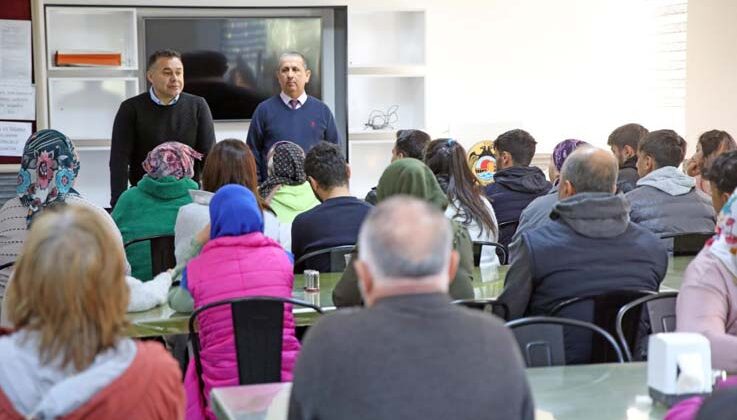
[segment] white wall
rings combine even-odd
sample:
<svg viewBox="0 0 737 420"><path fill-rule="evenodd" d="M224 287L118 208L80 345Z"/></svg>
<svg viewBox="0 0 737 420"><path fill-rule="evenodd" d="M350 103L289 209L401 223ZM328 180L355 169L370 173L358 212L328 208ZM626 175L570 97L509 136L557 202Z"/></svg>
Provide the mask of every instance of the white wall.
<svg viewBox="0 0 737 420"><path fill-rule="evenodd" d="M687 77L686 118L687 140L692 148L702 132L712 129L722 129L730 132L733 136L737 135L737 25L737 0L699 0L689 2Z"/></svg>
<svg viewBox="0 0 737 420"><path fill-rule="evenodd" d="M653 21L653 8L661 1L625 0L437 0L419 1L360 0L328 1L300 0L284 1L220 0L218 4L241 7L256 6L300 6L320 4L348 4L350 9L425 9L427 13L426 91L427 127L433 136L454 136L468 146L482 139L493 139L504 130L519 127L528 129L539 142L538 152L549 153L557 142L566 138L579 138L605 148L607 135L616 127L626 122L639 122L650 128L683 127L683 115L664 112L656 91L657 44ZM202 6L197 0L137 0L121 1L99 0L94 4L106 4ZM229 137L245 138L246 124L217 124L217 139ZM730 26L724 23L711 36L736 39ZM728 18L700 4L695 11L727 22ZM731 10L737 8L737 3L732 0L708 0ZM96 174L96 182L103 183L101 174ZM719 70L735 74L732 67ZM360 180L362 184L369 185L374 180ZM362 165L355 157L351 165ZM720 98L729 96L728 92L720 92ZM727 112L717 115L726 120ZM86 0L69 0L80 4ZM706 83L704 76L697 80Z"/></svg>

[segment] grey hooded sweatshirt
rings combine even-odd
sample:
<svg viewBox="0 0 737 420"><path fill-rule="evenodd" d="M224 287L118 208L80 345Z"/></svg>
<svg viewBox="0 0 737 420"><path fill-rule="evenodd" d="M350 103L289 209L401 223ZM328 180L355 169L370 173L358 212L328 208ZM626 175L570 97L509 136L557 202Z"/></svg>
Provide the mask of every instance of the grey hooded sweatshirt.
<svg viewBox="0 0 737 420"><path fill-rule="evenodd" d="M625 195L631 206L630 218L633 222L646 228L659 237L666 235L680 233L700 233L713 232L715 227L715 214L709 197L695 188L695 181L677 168L672 166L665 166L654 171L638 180L636 188ZM671 249L672 241L664 244Z"/></svg>

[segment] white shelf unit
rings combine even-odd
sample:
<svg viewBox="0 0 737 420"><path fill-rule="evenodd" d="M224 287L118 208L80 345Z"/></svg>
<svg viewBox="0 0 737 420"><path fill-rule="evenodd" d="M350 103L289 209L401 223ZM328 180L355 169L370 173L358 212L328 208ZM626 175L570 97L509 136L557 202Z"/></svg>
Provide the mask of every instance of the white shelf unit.
<svg viewBox="0 0 737 420"><path fill-rule="evenodd" d="M426 62L425 10L352 10L349 14L348 58L349 157L352 170L351 192L361 198L378 182L381 174L389 164L397 130L410 128L423 129L426 123L425 90ZM374 130L364 126L373 110L386 113L393 105L397 106L397 120L389 128Z"/></svg>
<svg viewBox="0 0 737 420"><path fill-rule="evenodd" d="M87 78L75 77L55 77L48 79L49 105L49 118L50 126L64 133L69 137L75 140L87 140L110 139L115 115L122 101L138 94L138 79L133 77L91 77Z"/></svg>
<svg viewBox="0 0 737 420"><path fill-rule="evenodd" d="M99 67L105 69L128 70L138 70L136 10L131 8L114 8L62 7L46 7L46 50L48 70L55 70L76 71L90 69L90 67L60 67L55 65L55 52L80 50L87 51L104 51L121 52L121 67Z"/></svg>

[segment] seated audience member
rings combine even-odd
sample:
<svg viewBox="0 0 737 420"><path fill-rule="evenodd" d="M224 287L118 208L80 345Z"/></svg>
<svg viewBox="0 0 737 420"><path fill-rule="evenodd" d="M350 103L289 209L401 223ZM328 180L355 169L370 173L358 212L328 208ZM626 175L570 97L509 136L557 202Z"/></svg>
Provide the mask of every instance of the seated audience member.
<svg viewBox="0 0 737 420"><path fill-rule="evenodd" d="M687 232L710 232L714 230L715 214L707 196L695 188L694 179L683 173L678 167L682 160L681 138L673 130L660 130L652 132L641 141L638 148L638 158L637 165L640 178L637 182L637 187L625 195L631 206L630 221L648 229L659 237L668 234ZM669 240L669 247L672 247L672 240Z"/></svg>
<svg viewBox="0 0 737 420"><path fill-rule="evenodd" d="M312 189L321 202L321 204L297 216L292 225L292 250L296 261L308 253L336 246L356 244L359 229L371 206L365 202L350 195L349 187L350 169L339 146L328 142L321 142L314 146L307 154L305 162L305 171ZM330 253L308 259L304 264L295 265L295 272L300 273L307 268L325 272L331 272Z"/></svg>
<svg viewBox="0 0 737 420"><path fill-rule="evenodd" d="M735 222L737 218L737 194L732 194L721 209L715 235L689 265L685 271L677 302L677 331L696 332L708 337L711 345L712 365L714 369L723 369L733 374L737 373L737 236ZM720 162L715 161L712 171ZM731 166L734 172L735 164L734 160ZM731 173L731 178L735 179L735 172Z"/></svg>
<svg viewBox="0 0 737 420"><path fill-rule="evenodd" d="M34 218L48 208L64 205L83 208L95 213L104 224L113 232L117 242L122 246L122 238L113 220L105 210L86 200L73 188L81 165L72 142L63 134L54 130L39 130L28 139L24 148L18 179L17 196L7 201L0 210L0 264L17 261L28 233L28 229ZM151 281L145 283L126 275L126 281L130 290L130 300L128 304L128 311L141 311L150 309L164 302L171 282L171 276L166 272L161 274ZM12 267L0 272L0 299L5 295L4 291L11 279ZM3 299L2 321L0 325L9 326ZM126 274L130 274L130 266L126 260Z"/></svg>
<svg viewBox="0 0 737 420"><path fill-rule="evenodd" d="M619 170L617 182L617 193L626 193L634 189L639 178L637 167L638 155L637 157L638 144L649 133L647 129L638 124L631 123L619 127L612 132L608 139L608 144L617 160L619 165Z"/></svg>
<svg viewBox="0 0 737 420"><path fill-rule="evenodd" d="M304 169L305 154L301 147L294 143L286 141L282 141L275 144L267 155L267 178L259 187L260 193L265 202L275 213L280 223L291 224L297 215L314 207L319 204L309 184L306 180L306 175Z"/></svg>
<svg viewBox="0 0 737 420"><path fill-rule="evenodd" d="M548 194L539 197L533 200L521 213L518 226L513 238L512 243L516 241L523 232L533 229L550 221L550 214L558 200L558 188L560 171L565 160L573 151L582 146L591 146L587 143L581 140L569 139L561 142L556 145L551 156L551 161L549 165L549 176L553 186Z"/></svg>
<svg viewBox="0 0 737 420"><path fill-rule="evenodd" d="M379 203L395 195L408 195L425 201L444 212L448 205L448 200L430 169L421 161L411 158L404 158L396 161L389 165L380 178L377 190L377 199ZM472 243L467 230L457 222L451 220L451 225L453 229L453 249L459 253L460 261L454 279L450 284L449 293L454 299L474 298L474 293L472 284L473 276L473 252ZM338 307L362 305L356 271L352 263L347 266L340 280L336 285L332 295L334 304ZM356 258L357 251L354 251L352 260Z"/></svg>
<svg viewBox="0 0 737 420"><path fill-rule="evenodd" d="M4 356L0 362L0 417L9 419L98 418L160 419L183 418L185 401L178 365L160 344L152 341L137 342L125 336L127 322L125 314L129 295L124 274L125 258L119 236L97 210L77 205L69 205L46 211L35 220L24 244L22 253L15 266L14 279L7 291L7 315L17 330L0 338L0 350Z"/></svg>
<svg viewBox="0 0 737 420"><path fill-rule="evenodd" d="M397 197L382 202L370 213L361 229L356 267L367 308L355 311L339 311L321 318L308 332L296 366L289 408L289 419L391 419L396 418L443 419L534 419L533 401L516 341L497 318L449 304L448 285L458 263L458 254L452 250L452 228L437 207L410 197ZM381 199L381 185L377 192Z"/></svg>
<svg viewBox="0 0 737 420"><path fill-rule="evenodd" d="M462 145L453 139L440 139L430 142L426 149L425 162L434 174L441 188L448 196L449 204L445 212L446 217L459 223L468 230L469 235L473 241L483 241L498 242L498 227L494 211L490 203L485 197L477 179L470 169L466 159L466 153ZM499 261L494 247L484 246L481 253L480 265L494 264L498 266Z"/></svg>
<svg viewBox="0 0 737 420"><path fill-rule="evenodd" d="M500 227L499 242L504 245L508 245L516 229L522 210L537 197L544 195L550 191L552 184L545 179L545 175L539 168L530 166L536 147L536 141L530 134L523 130L516 129L503 133L495 140L494 145L497 155L497 171L494 175L494 182L486 187L486 194L494 207L499 224L512 223L509 225Z"/></svg>
<svg viewBox="0 0 737 420"><path fill-rule="evenodd" d="M629 221L629 205L622 194L615 195L617 172L616 160L611 154L598 148L586 147L573 152L563 164L559 186L560 201L556 204L551 215L552 222L523 233L516 243L511 266L506 276L505 287L498 301L508 304L511 319L527 316L546 315L558 303L574 297L589 296L620 290L646 290L657 291L667 269L667 252L656 237L646 229ZM589 360L585 350L575 350L566 355L577 362Z"/></svg>
<svg viewBox="0 0 737 420"><path fill-rule="evenodd" d="M396 131L396 140L392 152L391 163L398 159L407 158L414 158L420 160L424 160L424 152L427 145L431 140L430 136L422 130L406 129ZM376 191L377 187L373 187L365 197L365 201L373 205L377 204Z"/></svg>
<svg viewBox="0 0 737 420"><path fill-rule="evenodd" d="M125 191L118 200L113 210L112 215L126 243L135 239L158 235L173 235L177 214L181 207L192 202L189 191L198 189L198 184L191 178L194 174L194 161L202 156L187 145L176 142L165 142L155 148L148 154L143 166L146 173L136 186ZM134 277L147 280L159 273L152 273L150 246L149 242L142 242L126 247L127 258L131 263Z"/></svg>
<svg viewBox="0 0 737 420"><path fill-rule="evenodd" d="M264 229L262 211L254 194L244 186L232 184L221 187L214 195L209 205L211 221L210 238L199 255L190 261L183 275L181 286L192 294L195 309L220 300L254 296L272 296L289 298L292 294L294 276L290 256L277 242L263 235ZM187 395L187 419L215 418L207 404L212 388L238 385L238 373L233 330L230 308L223 306L202 313L198 318L202 377L204 389L200 390L194 361L190 362L186 373L185 384ZM290 381L295 358L299 350L299 344L294 332L294 321L290 304L285 306L283 317L283 329L281 377L283 381Z"/></svg>
<svg viewBox="0 0 737 420"><path fill-rule="evenodd" d="M257 197L264 219L264 234L280 243L286 250L290 250L290 226L280 224L275 214L268 209L258 194L258 190L256 162L250 149L243 141L236 139L226 139L215 144L207 156L202 175L202 190L189 190L193 202L183 206L179 209L175 226L175 252L178 266L199 252L192 252L191 242L195 237L196 233L206 227L210 223L209 206L210 200L216 191L221 187L228 184L238 184L249 188Z"/></svg>
<svg viewBox="0 0 737 420"><path fill-rule="evenodd" d="M709 195L711 194L709 182L703 176L708 170L713 160L722 154L737 149L737 144L728 132L718 130L712 130L704 133L700 136L697 145L696 152L686 165L686 170L687 174L695 179L696 188Z"/></svg>
<svg viewBox="0 0 737 420"><path fill-rule="evenodd" d="M737 187L737 149L723 154L717 157L710 166L707 172L703 173L704 179L709 181L709 189L711 193L712 203L715 212L719 212Z"/></svg>

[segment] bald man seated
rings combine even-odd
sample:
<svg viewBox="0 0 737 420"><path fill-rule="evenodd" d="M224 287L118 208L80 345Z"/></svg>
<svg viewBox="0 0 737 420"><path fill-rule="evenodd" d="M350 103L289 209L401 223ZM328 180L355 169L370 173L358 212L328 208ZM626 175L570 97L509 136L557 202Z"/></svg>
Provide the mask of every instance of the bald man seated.
<svg viewBox="0 0 737 420"><path fill-rule="evenodd" d="M524 232L518 241L513 244L513 260L505 280L505 287L499 299L508 305L511 318L545 315L559 303L571 298L589 296L620 290L644 290L657 291L667 269L667 252L657 237L648 230L631 222L629 217L630 205L622 194L615 195L618 167L617 162L611 153L594 147L578 149L567 158L561 170L561 180L559 186L559 200L551 214L552 223ZM566 355L568 363L587 362L590 357L590 338L587 343L574 343L572 348L566 342ZM591 322L590 313L587 319L580 320Z"/></svg>
<svg viewBox="0 0 737 420"><path fill-rule="evenodd" d="M420 200L401 196L383 201L368 214L359 233L359 258L355 263L366 308L341 310L320 318L308 332L296 364L289 410L289 419L355 420L370 419L534 419L532 399L518 347L509 330L494 316L452 305L448 292L449 281L454 278L459 259L458 254L452 250L452 228L441 211Z"/></svg>

